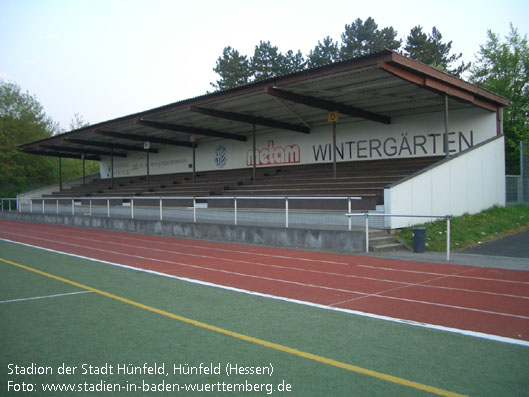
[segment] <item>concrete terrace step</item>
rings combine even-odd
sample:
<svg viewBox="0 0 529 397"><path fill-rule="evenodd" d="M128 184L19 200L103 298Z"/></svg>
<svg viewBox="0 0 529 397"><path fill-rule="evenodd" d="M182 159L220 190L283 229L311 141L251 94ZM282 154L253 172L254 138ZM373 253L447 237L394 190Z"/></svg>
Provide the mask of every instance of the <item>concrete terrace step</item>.
<svg viewBox="0 0 529 397"><path fill-rule="evenodd" d="M369 241L369 250L373 252L381 252L401 250L408 250L405 244L399 241L389 233L384 231L376 231L378 232L370 233Z"/></svg>

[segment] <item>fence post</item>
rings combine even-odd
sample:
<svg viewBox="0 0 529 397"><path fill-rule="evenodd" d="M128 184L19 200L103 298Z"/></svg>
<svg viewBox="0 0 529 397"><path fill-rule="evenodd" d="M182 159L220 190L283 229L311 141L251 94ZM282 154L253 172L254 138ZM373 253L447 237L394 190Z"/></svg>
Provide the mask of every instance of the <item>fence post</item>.
<svg viewBox="0 0 529 397"><path fill-rule="evenodd" d="M236 225L238 224L238 220L237 205L237 197L234 197L234 224Z"/></svg>
<svg viewBox="0 0 529 397"><path fill-rule="evenodd" d="M42 202L42 213L45 214L45 200L43 197Z"/></svg>
<svg viewBox="0 0 529 397"><path fill-rule="evenodd" d="M56 203L56 213L58 216L59 212L59 201L57 198Z"/></svg>
<svg viewBox="0 0 529 397"><path fill-rule="evenodd" d="M196 198L193 198L193 220L195 224L197 220L196 213Z"/></svg>
<svg viewBox="0 0 529 397"><path fill-rule="evenodd" d="M285 197L285 227L288 228L289 226L289 210L288 201L288 197Z"/></svg>
<svg viewBox="0 0 529 397"><path fill-rule="evenodd" d="M72 199L72 214L73 216L75 211L74 208L74 199Z"/></svg>
<svg viewBox="0 0 529 397"><path fill-rule="evenodd" d="M132 197L131 200L131 219L134 219L134 201Z"/></svg>
<svg viewBox="0 0 529 397"><path fill-rule="evenodd" d="M160 197L159 207L160 209L160 221L164 220L163 219L163 209L162 198Z"/></svg>
<svg viewBox="0 0 529 397"><path fill-rule="evenodd" d="M369 216L368 212L365 212L365 233L366 253L369 253L369 222L368 218Z"/></svg>
<svg viewBox="0 0 529 397"><path fill-rule="evenodd" d="M4 212L3 201L3 199L0 199L1 207L1 212Z"/></svg>
<svg viewBox="0 0 529 397"><path fill-rule="evenodd" d="M92 201L90 198L89 203L89 215L92 216Z"/></svg>
<svg viewBox="0 0 529 397"><path fill-rule="evenodd" d="M32 210L33 205L32 207L32 199L30 199L30 213L34 212Z"/></svg>
<svg viewBox="0 0 529 397"><path fill-rule="evenodd" d="M107 217L110 218L110 208L109 199L107 199Z"/></svg>

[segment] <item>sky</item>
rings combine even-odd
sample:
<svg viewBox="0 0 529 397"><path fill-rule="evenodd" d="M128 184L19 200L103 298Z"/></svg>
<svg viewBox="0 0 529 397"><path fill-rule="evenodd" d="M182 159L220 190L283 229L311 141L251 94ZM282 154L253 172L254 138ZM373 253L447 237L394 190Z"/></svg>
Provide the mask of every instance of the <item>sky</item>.
<svg viewBox="0 0 529 397"><path fill-rule="evenodd" d="M35 96L49 116L67 131L76 113L85 121L93 124L205 94L213 89L210 84L218 79L213 69L224 47L229 46L250 57L259 41L269 41L283 52L300 50L305 55L327 35L339 42L345 26L358 18L365 20L371 16L380 28L392 26L404 42L413 26L421 25L426 33L435 26L441 33L445 42L452 41L453 53L462 53L465 61L474 61L480 46L487 42L487 31L491 30L503 38L509 33L511 22L521 35L529 35L529 0L467 0L435 2L423 1L349 0L345 1L281 0L251 1L219 0L0 0L0 80L17 83L23 91Z"/></svg>

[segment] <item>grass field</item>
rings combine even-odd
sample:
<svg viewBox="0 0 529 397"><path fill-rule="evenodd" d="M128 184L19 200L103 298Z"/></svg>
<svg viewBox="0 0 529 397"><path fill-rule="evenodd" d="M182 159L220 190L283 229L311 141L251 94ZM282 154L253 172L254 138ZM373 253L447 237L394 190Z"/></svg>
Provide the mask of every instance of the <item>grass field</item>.
<svg viewBox="0 0 529 397"><path fill-rule="evenodd" d="M406 396L436 394L447 395L516 396L529 395L529 348L342 313L239 293L118 267L103 263L0 241L1 382L3 395L25 388L35 390L34 395L48 395L121 394L152 395L169 393L151 389L164 387L197 388L202 391L189 391L186 395L257 395L280 394L299 396ZM44 392L43 388L71 385L73 392ZM26 374L37 367L48 374ZM122 391L99 391L118 385ZM163 374L145 373L150 368ZM70 368L70 373L60 374L61 369ZM194 368L195 374L181 374Z"/></svg>
<svg viewBox="0 0 529 397"><path fill-rule="evenodd" d="M529 227L529 206L525 204L503 207L495 206L476 214L471 215L467 214L460 216L451 218L451 237L450 241L452 250L457 250L476 245L525 230ZM429 251L442 251L446 250L446 239L447 221L443 219L416 226L400 229L395 236L405 241L409 246L413 246L413 229L417 227L426 227L426 246Z"/></svg>

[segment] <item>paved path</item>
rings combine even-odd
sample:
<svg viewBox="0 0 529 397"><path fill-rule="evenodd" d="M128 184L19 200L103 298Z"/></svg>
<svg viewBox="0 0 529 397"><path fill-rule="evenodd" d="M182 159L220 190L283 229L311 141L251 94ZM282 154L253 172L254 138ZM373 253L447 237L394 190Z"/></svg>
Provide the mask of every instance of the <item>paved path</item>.
<svg viewBox="0 0 529 397"><path fill-rule="evenodd" d="M519 258L529 258L529 230L519 233L483 244L463 250L462 253L485 255L500 256Z"/></svg>
<svg viewBox="0 0 529 397"><path fill-rule="evenodd" d="M484 267L490 267L519 270L525 270L529 271L529 230L520 233L460 251L451 253L450 258L450 263L464 265ZM406 251L395 251L386 253L374 253L369 255L376 257L428 262L439 263L446 263L446 252L433 252L417 253Z"/></svg>

